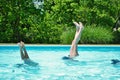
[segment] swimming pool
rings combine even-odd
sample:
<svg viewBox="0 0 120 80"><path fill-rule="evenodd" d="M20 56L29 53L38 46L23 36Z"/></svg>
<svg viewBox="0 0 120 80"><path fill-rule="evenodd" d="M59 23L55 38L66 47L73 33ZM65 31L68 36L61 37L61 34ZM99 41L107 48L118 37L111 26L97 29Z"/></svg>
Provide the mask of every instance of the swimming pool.
<svg viewBox="0 0 120 80"><path fill-rule="evenodd" d="M69 53L70 46L69 45L65 46L57 45L53 46L49 45L38 46L40 45L26 45L26 48L31 59L36 62L39 63L39 66L33 67L35 66L22 65L24 66L19 66L16 64L21 64L23 63L20 57L19 47L15 45L1 45L0 48L0 80L120 80L120 65L112 65L110 60L113 59L120 59L120 46L93 46L83 45L78 47L79 54L78 58L77 56L74 60L62 60L63 55L64 56L67 56Z"/></svg>

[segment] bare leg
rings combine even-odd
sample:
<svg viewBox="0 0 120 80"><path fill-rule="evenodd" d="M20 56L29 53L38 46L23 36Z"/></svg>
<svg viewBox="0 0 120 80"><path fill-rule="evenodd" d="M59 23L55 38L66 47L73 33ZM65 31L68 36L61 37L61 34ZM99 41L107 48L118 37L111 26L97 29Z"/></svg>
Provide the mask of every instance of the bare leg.
<svg viewBox="0 0 120 80"><path fill-rule="evenodd" d="M72 58L79 55L78 54L77 46L80 39L81 34L83 27L82 23L80 21L79 23L75 22L74 23L76 27L76 31L74 39L73 39L70 51L70 58Z"/></svg>
<svg viewBox="0 0 120 80"><path fill-rule="evenodd" d="M20 52L22 61L24 58L24 54L22 50L22 47L20 47Z"/></svg>
<svg viewBox="0 0 120 80"><path fill-rule="evenodd" d="M25 47L23 49L25 55L24 56L27 60L29 57Z"/></svg>
<svg viewBox="0 0 120 80"><path fill-rule="evenodd" d="M25 64L32 66L37 66L39 64L35 62L30 59L29 60L29 56L26 49L24 45L24 42L21 41L19 44L20 48L21 57Z"/></svg>

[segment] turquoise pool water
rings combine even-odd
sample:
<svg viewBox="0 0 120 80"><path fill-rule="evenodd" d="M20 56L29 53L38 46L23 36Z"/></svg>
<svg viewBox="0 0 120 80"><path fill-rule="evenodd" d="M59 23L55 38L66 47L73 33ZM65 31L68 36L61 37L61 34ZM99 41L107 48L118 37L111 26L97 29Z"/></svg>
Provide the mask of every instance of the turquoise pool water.
<svg viewBox="0 0 120 80"><path fill-rule="evenodd" d="M70 46L62 46L58 45L54 46L49 46L51 45L46 46L26 45L26 48L28 52L31 59L36 62L39 63L39 66L33 67L35 66L30 66L26 65L18 66L18 64L22 64L23 63L20 57L19 47L14 45L10 45L4 46L6 45L1 45L0 48L0 80L120 80L120 65L112 65L111 63L111 59L120 59L120 46L84 46L86 45L80 46L78 48L79 54L78 58L77 56L74 60L62 60L63 55L64 56L67 56L69 53Z"/></svg>

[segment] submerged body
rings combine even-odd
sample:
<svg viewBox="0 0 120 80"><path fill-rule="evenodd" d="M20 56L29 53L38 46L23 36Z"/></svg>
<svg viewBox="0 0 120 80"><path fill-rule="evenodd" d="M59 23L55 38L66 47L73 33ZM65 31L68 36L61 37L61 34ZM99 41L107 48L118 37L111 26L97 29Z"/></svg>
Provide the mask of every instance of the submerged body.
<svg viewBox="0 0 120 80"><path fill-rule="evenodd" d="M120 64L120 60L116 59L112 59L111 61L113 62L110 64Z"/></svg>
<svg viewBox="0 0 120 80"><path fill-rule="evenodd" d="M37 66L39 64L35 62L30 59L24 59L24 63L32 66Z"/></svg>

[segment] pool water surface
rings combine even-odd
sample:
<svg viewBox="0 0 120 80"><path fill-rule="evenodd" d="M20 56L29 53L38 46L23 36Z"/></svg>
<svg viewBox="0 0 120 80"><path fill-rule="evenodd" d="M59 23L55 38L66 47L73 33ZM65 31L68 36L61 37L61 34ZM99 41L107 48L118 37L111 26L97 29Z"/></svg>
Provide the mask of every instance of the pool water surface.
<svg viewBox="0 0 120 80"><path fill-rule="evenodd" d="M115 65L111 64L111 59L120 59L120 46L109 46L111 45L106 46L102 45L103 46L92 46L84 45L78 46L78 48L79 56L75 58L72 60L63 60L62 57L65 56L69 55L70 46L69 45L65 46L57 45L34 45L26 45L26 48L31 60L35 61L35 62L39 63L39 66L29 66L25 64L23 64L23 62L20 57L20 54L19 47L15 45L1 45L0 48L0 80L120 80L120 65Z"/></svg>

